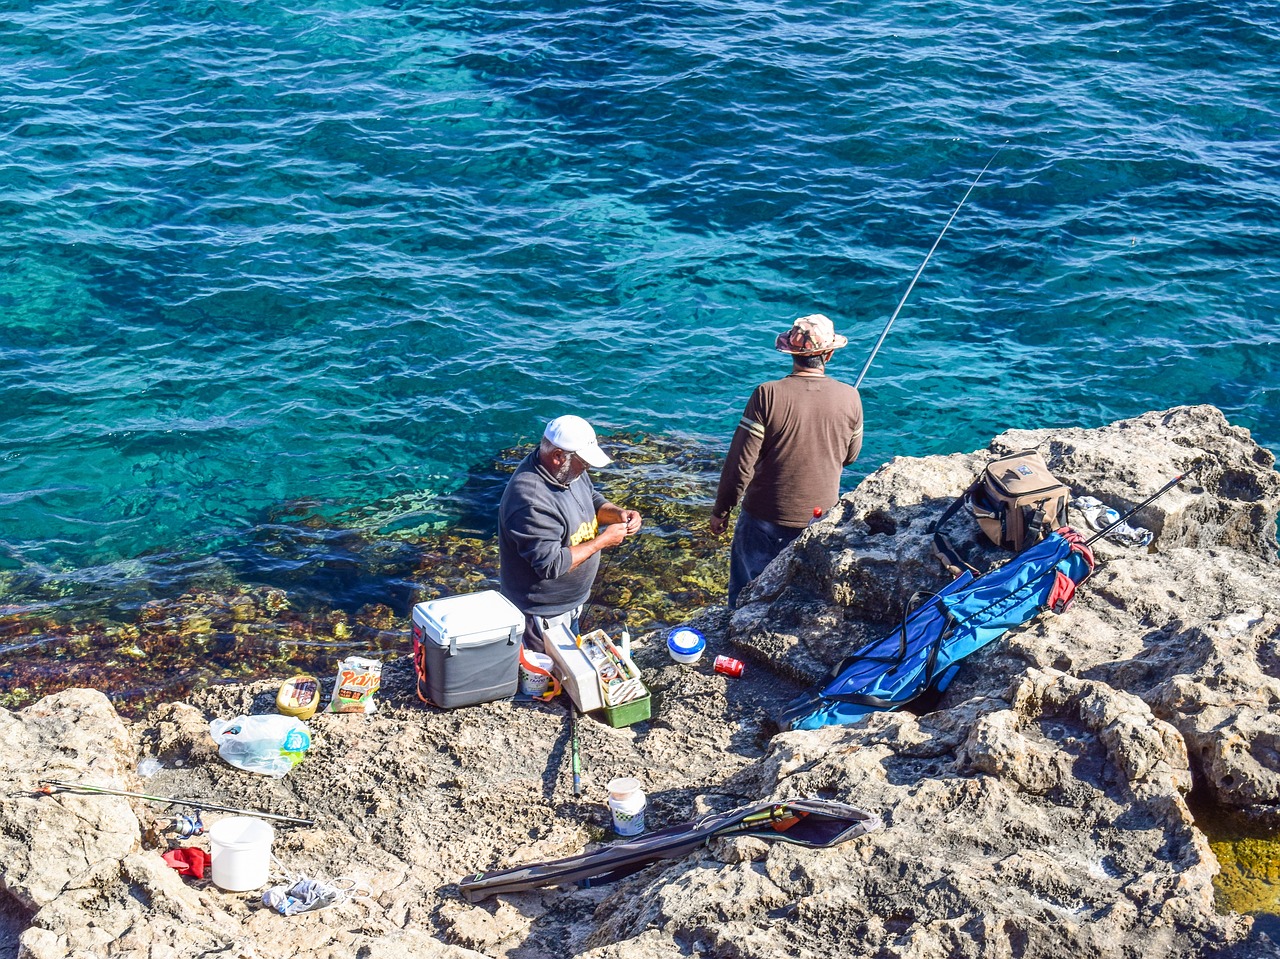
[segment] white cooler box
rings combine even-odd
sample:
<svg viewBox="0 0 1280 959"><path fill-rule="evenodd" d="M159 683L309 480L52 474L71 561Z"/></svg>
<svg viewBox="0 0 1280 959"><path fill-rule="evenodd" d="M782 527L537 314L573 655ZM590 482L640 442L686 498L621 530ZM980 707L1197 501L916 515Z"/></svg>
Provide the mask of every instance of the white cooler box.
<svg viewBox="0 0 1280 959"><path fill-rule="evenodd" d="M524 626L524 615L498 591L488 590L443 598L415 605L412 612L413 653L419 698L435 706L451 708L511 697L517 691L519 653Z"/></svg>
<svg viewBox="0 0 1280 959"><path fill-rule="evenodd" d="M545 643L545 651L556 662L552 671L561 682L566 692L583 713L602 708L604 704L595 668L577 644L577 637L567 625L561 625L550 630Z"/></svg>

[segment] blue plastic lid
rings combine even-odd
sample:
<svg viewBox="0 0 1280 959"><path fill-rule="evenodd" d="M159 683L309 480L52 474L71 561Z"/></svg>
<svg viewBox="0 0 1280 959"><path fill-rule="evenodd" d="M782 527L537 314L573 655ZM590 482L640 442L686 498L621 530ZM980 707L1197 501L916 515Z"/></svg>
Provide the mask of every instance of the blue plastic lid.
<svg viewBox="0 0 1280 959"><path fill-rule="evenodd" d="M674 651L683 654L690 654L702 650L705 646L705 638L698 630L685 626L672 629L668 635L668 647Z"/></svg>

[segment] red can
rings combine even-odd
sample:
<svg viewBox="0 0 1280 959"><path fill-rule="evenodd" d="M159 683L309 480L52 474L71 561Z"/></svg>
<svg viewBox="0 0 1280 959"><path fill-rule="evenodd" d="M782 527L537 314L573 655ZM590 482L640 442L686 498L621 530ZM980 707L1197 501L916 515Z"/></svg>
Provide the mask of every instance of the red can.
<svg viewBox="0 0 1280 959"><path fill-rule="evenodd" d="M740 660L723 655L718 655L714 662L714 671L734 677L741 677L745 668L745 664Z"/></svg>

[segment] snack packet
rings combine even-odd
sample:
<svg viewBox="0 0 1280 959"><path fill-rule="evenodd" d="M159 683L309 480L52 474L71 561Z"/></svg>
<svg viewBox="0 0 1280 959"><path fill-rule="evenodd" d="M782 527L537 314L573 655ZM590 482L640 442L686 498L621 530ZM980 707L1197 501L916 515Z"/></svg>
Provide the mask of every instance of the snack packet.
<svg viewBox="0 0 1280 959"><path fill-rule="evenodd" d="M380 685L381 663L375 660L353 656L342 660L339 664L332 695L327 711L331 713L354 713L371 714L377 711L374 695Z"/></svg>

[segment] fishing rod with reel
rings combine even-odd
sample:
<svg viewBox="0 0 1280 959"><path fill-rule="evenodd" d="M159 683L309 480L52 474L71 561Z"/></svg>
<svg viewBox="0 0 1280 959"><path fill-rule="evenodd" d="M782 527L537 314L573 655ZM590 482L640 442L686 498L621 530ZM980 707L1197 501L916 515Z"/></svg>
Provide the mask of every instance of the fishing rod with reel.
<svg viewBox="0 0 1280 959"><path fill-rule="evenodd" d="M192 834L198 834L196 827L200 819L198 812L205 811L224 812L255 817L293 826L314 826L314 820L269 813L225 805L202 800L187 798L158 796L109 788L92 784L46 779L39 781L39 792L48 796L64 792L78 794L111 796L136 799L168 805L184 806L198 811L195 817L176 817L187 822L178 827L180 831L190 828Z"/></svg>

